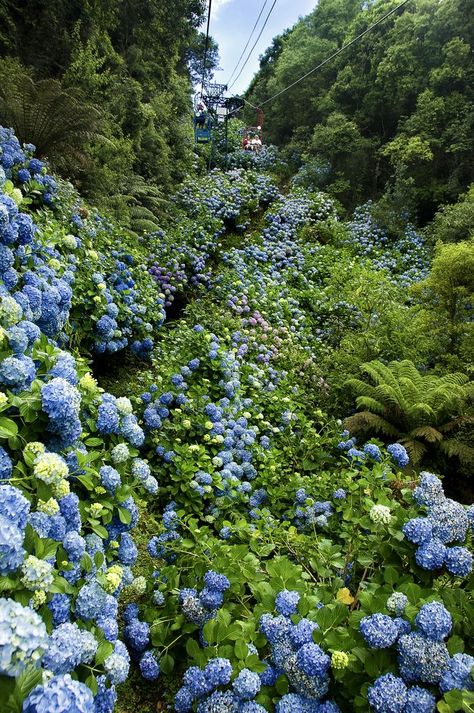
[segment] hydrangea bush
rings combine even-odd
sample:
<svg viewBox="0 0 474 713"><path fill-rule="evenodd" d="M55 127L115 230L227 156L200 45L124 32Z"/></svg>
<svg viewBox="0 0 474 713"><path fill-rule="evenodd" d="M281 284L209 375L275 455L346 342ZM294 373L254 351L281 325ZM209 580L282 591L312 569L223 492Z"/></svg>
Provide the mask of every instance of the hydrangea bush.
<svg viewBox="0 0 474 713"><path fill-rule="evenodd" d="M49 177L46 165L34 158L34 147L21 147L10 131L0 131L0 585L0 696L9 713L112 713L129 672L155 703L162 685L169 710L298 713L372 710L379 713L470 710L474 697L468 634L472 619L472 509L446 496L440 475L414 472L403 445L371 439L361 444L322 411L321 402L331 387L317 371L318 359L367 318L362 308L340 298L327 281L335 259L346 277L352 269L390 271L398 285L418 277L408 269L411 258L395 259L366 209L358 211L350 225L342 226L334 200L296 187L283 196L255 161L249 170L237 167L186 180L174 199L177 214L167 227L141 241L84 207L75 191ZM92 355L107 368L109 355L127 350L148 361L135 372L127 364L120 388L100 389L83 356ZM330 246L308 240L307 225L337 238ZM352 252L360 239L367 248L358 263ZM169 317L180 318L172 330L164 324ZM195 299L179 314L191 294Z"/></svg>

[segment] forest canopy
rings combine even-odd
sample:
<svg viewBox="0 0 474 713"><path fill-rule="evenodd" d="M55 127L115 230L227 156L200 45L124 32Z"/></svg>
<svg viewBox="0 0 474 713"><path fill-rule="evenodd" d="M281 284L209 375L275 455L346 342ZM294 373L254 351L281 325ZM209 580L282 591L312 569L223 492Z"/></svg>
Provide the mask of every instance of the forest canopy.
<svg viewBox="0 0 474 713"><path fill-rule="evenodd" d="M283 147L296 168L305 160L305 170L317 187L327 189L350 207L367 198L384 196L398 210L403 206L418 214L423 221L430 219L440 203L454 201L474 179L474 66L472 56L474 36L474 8L470 0L419 0L407 4L322 68L273 100L265 102L310 70L343 45L349 42L397 4L389 1L365 2L358 0L322 0L315 9L274 42L261 58L260 69L246 95L249 101L265 108L268 139Z"/></svg>

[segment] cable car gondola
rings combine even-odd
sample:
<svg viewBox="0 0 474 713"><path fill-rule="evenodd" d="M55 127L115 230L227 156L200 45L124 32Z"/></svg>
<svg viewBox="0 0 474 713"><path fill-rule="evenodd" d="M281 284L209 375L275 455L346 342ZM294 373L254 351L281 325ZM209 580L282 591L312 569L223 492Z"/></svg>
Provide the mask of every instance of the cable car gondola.
<svg viewBox="0 0 474 713"><path fill-rule="evenodd" d="M206 144L210 142L212 138L212 118L205 104L201 94L196 94L194 101L194 128L195 144Z"/></svg>
<svg viewBox="0 0 474 713"><path fill-rule="evenodd" d="M263 145L263 132L264 114L262 109L258 108L257 111L257 119L256 126L249 126L244 129L243 134L242 146L244 150L247 150L259 152Z"/></svg>

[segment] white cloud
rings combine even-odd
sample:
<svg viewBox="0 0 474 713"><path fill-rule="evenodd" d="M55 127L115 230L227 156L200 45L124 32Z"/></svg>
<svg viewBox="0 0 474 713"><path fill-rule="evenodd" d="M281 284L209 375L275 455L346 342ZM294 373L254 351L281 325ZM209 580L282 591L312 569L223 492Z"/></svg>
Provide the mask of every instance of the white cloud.
<svg viewBox="0 0 474 713"><path fill-rule="evenodd" d="M231 0L213 0L212 7L212 14L216 14L219 12L220 8L227 4L228 4L233 1ZM212 16L211 14L211 18L212 20Z"/></svg>

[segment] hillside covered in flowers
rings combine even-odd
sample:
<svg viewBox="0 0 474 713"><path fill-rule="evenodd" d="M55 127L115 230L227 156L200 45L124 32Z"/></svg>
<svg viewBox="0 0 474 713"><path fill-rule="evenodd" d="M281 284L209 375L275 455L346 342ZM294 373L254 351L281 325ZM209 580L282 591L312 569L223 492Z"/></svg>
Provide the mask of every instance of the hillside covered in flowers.
<svg viewBox="0 0 474 713"><path fill-rule="evenodd" d="M331 713L342 712L409 713L468 711L474 707L472 562L472 383L469 378L472 349L473 250L469 236L441 243L405 220L396 233L384 224L370 200L347 216L333 196L282 179L282 161L273 148L251 157L236 148L225 166L187 176L174 194L162 228L139 235L93 209L7 128L0 128L0 695L2 713L149 713L168 710L180 713ZM433 223L439 231L446 213L440 212Z"/></svg>

